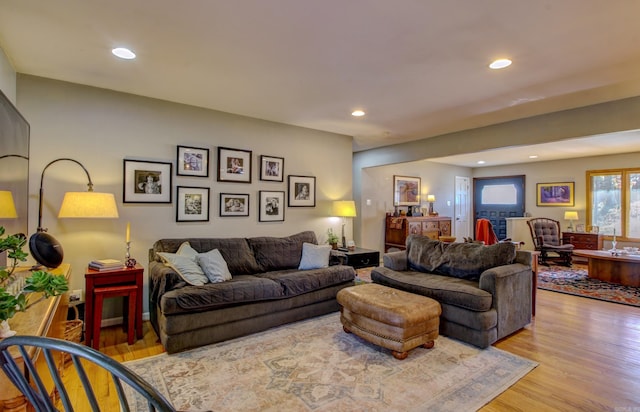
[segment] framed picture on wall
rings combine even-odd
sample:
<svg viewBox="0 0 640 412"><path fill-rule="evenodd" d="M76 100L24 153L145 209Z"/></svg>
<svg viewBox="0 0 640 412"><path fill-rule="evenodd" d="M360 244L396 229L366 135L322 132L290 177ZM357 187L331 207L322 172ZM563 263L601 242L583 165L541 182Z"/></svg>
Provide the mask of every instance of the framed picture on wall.
<svg viewBox="0 0 640 412"><path fill-rule="evenodd" d="M285 191L259 191L259 221L263 222L284 221L284 210L285 206L284 203Z"/></svg>
<svg viewBox="0 0 640 412"><path fill-rule="evenodd" d="M205 148L198 148L178 145L177 148L177 175L186 176L209 177L209 150Z"/></svg>
<svg viewBox="0 0 640 412"><path fill-rule="evenodd" d="M203 187L193 187L177 186L176 222L198 221L203 222L209 221L209 195L210 189Z"/></svg>
<svg viewBox="0 0 640 412"><path fill-rule="evenodd" d="M260 158L260 180L267 181L274 181L283 182L284 170L284 158L271 156L261 155Z"/></svg>
<svg viewBox="0 0 640 412"><path fill-rule="evenodd" d="M218 165L217 180L221 182L251 183L251 171L252 153L251 151L236 149L222 147L218 147Z"/></svg>
<svg viewBox="0 0 640 412"><path fill-rule="evenodd" d="M537 199L536 206L571 207L575 206L575 182L555 182L553 183L537 183L536 187Z"/></svg>
<svg viewBox="0 0 640 412"><path fill-rule="evenodd" d="M316 179L314 176L304 176L288 175L288 189L289 193L288 198L288 207L315 207L316 203L315 199L316 191L315 185Z"/></svg>
<svg viewBox="0 0 640 412"><path fill-rule="evenodd" d="M394 206L414 206L420 204L420 199L421 181L420 177L414 177L394 175L393 186L394 184Z"/></svg>
<svg viewBox="0 0 640 412"><path fill-rule="evenodd" d="M157 162L138 160L132 160L124 159L123 170L123 203L172 203L172 163L166 162Z"/></svg>
<svg viewBox="0 0 640 412"><path fill-rule="evenodd" d="M249 216L249 194L240 194L224 193L220 193L220 203L219 214L221 217L230 216Z"/></svg>

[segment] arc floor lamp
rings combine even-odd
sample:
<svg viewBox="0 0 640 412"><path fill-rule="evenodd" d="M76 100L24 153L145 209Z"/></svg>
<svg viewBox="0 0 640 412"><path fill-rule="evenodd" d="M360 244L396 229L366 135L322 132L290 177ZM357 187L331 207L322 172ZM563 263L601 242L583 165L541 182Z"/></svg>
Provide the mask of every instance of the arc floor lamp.
<svg viewBox="0 0 640 412"><path fill-rule="evenodd" d="M88 181L88 192L66 192L58 216L60 218L118 218L118 212L114 195L110 193L93 192L93 183L88 171L79 161L69 158L58 158L48 163L43 170L41 176L39 194L38 223L37 232L32 235L29 240L29 248L34 259L43 266L54 268L59 266L62 262L64 255L61 244L42 227L42 218L44 187L43 183L46 170L55 163L62 161L70 161L80 166L86 174Z"/></svg>

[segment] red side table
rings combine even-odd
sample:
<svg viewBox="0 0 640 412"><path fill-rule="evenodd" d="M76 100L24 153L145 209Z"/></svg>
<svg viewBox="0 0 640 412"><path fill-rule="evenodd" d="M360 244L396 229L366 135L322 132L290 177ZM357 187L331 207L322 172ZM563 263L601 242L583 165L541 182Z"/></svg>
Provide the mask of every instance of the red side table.
<svg viewBox="0 0 640 412"><path fill-rule="evenodd" d="M142 325L143 277L144 268L140 264L136 264L134 268L127 268L105 271L99 271L87 268L85 275L85 345L98 348L99 336L94 336L94 324L101 322L102 313L94 313L95 301L96 303L95 288L101 288L136 285L137 291L135 301L135 329L137 339L143 338Z"/></svg>

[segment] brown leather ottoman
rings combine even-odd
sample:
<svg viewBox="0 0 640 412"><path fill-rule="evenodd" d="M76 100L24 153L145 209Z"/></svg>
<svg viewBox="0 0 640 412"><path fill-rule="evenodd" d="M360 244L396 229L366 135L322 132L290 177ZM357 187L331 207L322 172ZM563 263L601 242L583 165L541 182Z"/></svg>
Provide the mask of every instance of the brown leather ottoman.
<svg viewBox="0 0 640 412"><path fill-rule="evenodd" d="M341 307L341 320L345 332L354 334L372 343L392 350L392 355L398 359L405 359L408 355L408 351L421 345L427 348L432 348L438 335L441 308L438 302L430 298L376 284L366 284L346 288L339 291L336 298Z"/></svg>

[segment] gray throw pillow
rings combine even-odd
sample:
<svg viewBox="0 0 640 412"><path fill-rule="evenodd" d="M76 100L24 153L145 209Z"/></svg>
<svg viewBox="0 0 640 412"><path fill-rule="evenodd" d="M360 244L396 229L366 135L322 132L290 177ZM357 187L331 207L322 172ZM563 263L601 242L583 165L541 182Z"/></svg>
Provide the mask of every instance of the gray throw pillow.
<svg viewBox="0 0 640 412"><path fill-rule="evenodd" d="M208 252L197 254L196 261L202 269L208 280L212 283L218 283L233 279L229 270L226 262L218 249L214 249Z"/></svg>
<svg viewBox="0 0 640 412"><path fill-rule="evenodd" d="M208 279L196 261L197 252L192 248L188 242L183 242L176 253L159 252L157 254L163 261L165 265L170 267L190 285L201 286L208 282Z"/></svg>

